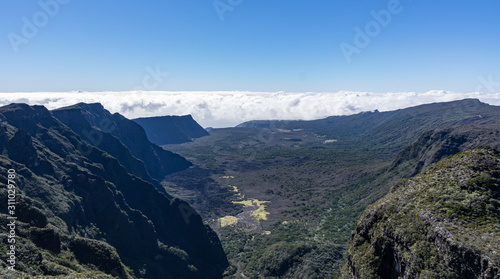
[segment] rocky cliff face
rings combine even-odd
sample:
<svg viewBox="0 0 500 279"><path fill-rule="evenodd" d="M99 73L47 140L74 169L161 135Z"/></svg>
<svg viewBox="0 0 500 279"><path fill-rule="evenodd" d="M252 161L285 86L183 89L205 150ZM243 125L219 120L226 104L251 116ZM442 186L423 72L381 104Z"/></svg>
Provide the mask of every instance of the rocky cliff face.
<svg viewBox="0 0 500 279"><path fill-rule="evenodd" d="M134 119L135 122L142 126L145 130L149 140L158 145L175 144L183 143L191 141L193 139L209 135L207 131L200 126L192 117L191 115L186 115L184 116L166 116L156 117L140 118Z"/></svg>
<svg viewBox="0 0 500 279"><path fill-rule="evenodd" d="M498 278L500 274L500 197L500 152L491 148L478 148L458 154L432 165L422 173L412 178L403 180L395 185L389 194L368 208L360 219L354 232L346 264L343 269L341 278Z"/></svg>
<svg viewBox="0 0 500 279"><path fill-rule="evenodd" d="M122 165L126 168L128 172L156 185L159 185L159 182L150 176L143 162L132 154L129 148L121 142L118 138L111 134L111 121L110 117L100 118L91 112L97 110L104 110L100 104L84 104L82 103L69 107L57 109L52 111L53 116L69 127L83 139L87 143L96 147L108 153L112 156L119 160ZM86 153L90 150L84 150L80 148L81 153ZM88 118L98 118L90 122ZM98 126L94 125L93 122L99 122ZM95 107L94 110L90 108Z"/></svg>
<svg viewBox="0 0 500 279"><path fill-rule="evenodd" d="M147 170L147 174L157 180L161 180L168 174L188 168L192 164L182 157L178 155L165 150L149 141L143 128L133 121L126 118L118 113L112 114L103 108L101 104L87 104L81 103L76 105L55 110L51 113L63 123L73 129L86 142L99 148L118 158L128 171L141 177L149 181L148 177L144 172L143 168L137 160L141 160ZM134 160L130 155L138 159Z"/></svg>
<svg viewBox="0 0 500 279"><path fill-rule="evenodd" d="M398 154L390 169L392 171L397 169L402 170L404 176L409 177L416 175L431 164L440 161L448 156L474 148L482 146L489 146L500 150L500 124L489 124L487 125L468 125L452 127L441 130L433 130L425 132L418 140Z"/></svg>
<svg viewBox="0 0 500 279"><path fill-rule="evenodd" d="M121 162L106 152L86 142L76 133L57 119L45 107L14 104L0 108L0 182L7 185L8 168L16 171L17 227L16 255L18 276L86 274L101 276L111 275L123 278L220 278L227 261L217 236L209 227L203 224L199 215L185 202L177 199L171 199L156 189L154 185L128 172ZM3 186L0 190L0 202L6 205L9 192ZM7 234L1 236L1 250L4 255L8 246ZM8 216L7 206L0 206L0 213L4 219ZM6 223L2 223L1 232L7 231ZM2 257L0 265L5 268L7 264ZM79 118L68 118L81 123L85 123Z"/></svg>

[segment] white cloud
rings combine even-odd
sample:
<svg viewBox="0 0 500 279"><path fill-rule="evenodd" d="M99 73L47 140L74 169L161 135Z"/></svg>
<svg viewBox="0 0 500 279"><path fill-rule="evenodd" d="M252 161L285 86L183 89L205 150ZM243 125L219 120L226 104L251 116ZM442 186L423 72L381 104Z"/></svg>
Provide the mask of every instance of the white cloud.
<svg viewBox="0 0 500 279"><path fill-rule="evenodd" d="M423 93L408 92L386 93L359 92L313 93L259 92L243 92L239 91L229 92L175 92L153 91L138 92L129 91L125 92L70 92L0 93L0 105L6 105L12 103L23 103L43 105L49 109L53 109L74 104L80 102L92 103L99 102L112 113L117 112L129 118L166 115L180 115L191 114L202 126L223 127L234 126L245 121L268 119L292 120L297 119L309 120L322 118L334 115L347 115L365 111L388 111L428 103L449 101L470 98L476 98L493 105L500 105L500 93L490 94L477 92L473 93L458 93L443 91L431 91Z"/></svg>

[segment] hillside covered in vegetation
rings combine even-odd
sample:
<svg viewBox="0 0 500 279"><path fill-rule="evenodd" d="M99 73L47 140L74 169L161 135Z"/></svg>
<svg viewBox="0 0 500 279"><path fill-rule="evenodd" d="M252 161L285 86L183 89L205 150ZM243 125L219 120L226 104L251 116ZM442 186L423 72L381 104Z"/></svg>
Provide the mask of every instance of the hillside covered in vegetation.
<svg viewBox="0 0 500 279"><path fill-rule="evenodd" d="M226 272L227 278L331 278L338 276L346 258L352 233L358 219L367 207L388 193L392 185L401 179L416 175L429 165L456 153L484 145L500 147L500 108L469 99L460 101L424 105L390 112L369 112L348 116L337 116L311 121L254 121L245 123L235 128L213 129L210 136L187 143L167 148L188 158L195 167L167 176L163 183L169 193L187 200L219 234L225 251L232 265Z"/></svg>
<svg viewBox="0 0 500 279"><path fill-rule="evenodd" d="M446 258L441 248L433 252L430 240L441 240L426 224L437 218L450 221L452 228L444 227L447 232L471 218L485 216L487 223L496 217L496 192L468 185L465 192L455 192L452 186L433 200L423 199L430 206L440 201L448 215L433 215L430 209L410 213L423 220L416 233L402 230L390 233L391 223L375 236L370 234L379 228L374 221L357 221L369 206L396 193L409 181L418 181L420 173L431 165L460 152L474 159L457 161L458 177L452 172L445 175L450 181L483 178L487 184L497 179L496 170L474 169L499 154L492 148L500 148L500 109L472 99L454 102L431 104L390 112L369 112L310 121L252 121L233 128L213 129L209 135L182 144L159 147L148 140L146 131L137 123L118 114L111 114L99 104L79 104L51 111L43 107L14 104L0 108L0 173L1 184L16 183L16 277L54 276L58 278L250 278L324 278L376 276L432 276L440 272L449 278L479 274L486 276L495 272L494 249L487 253L470 245L494 244L493 240L484 243L471 238L454 240L459 246L438 246L452 250ZM474 258L480 254L481 268L464 271L470 262L458 262L462 269L456 270L454 252ZM0 253L10 253L8 223L2 223ZM428 257L440 263L450 267L433 270L420 260ZM0 202L7 205L10 193L6 186L0 190ZM9 263L0 257L0 275L7 276ZM404 237L418 240L414 249L399 241ZM376 267L380 262L391 264L390 272ZM6 219L10 214L7 207L0 207L1 217ZM374 238L389 233L380 247ZM9 181L9 174L15 170L15 180ZM491 146L477 151L467 151L482 146ZM412 255L415 248L425 254ZM494 231L481 239L494 236Z"/></svg>
<svg viewBox="0 0 500 279"><path fill-rule="evenodd" d="M139 166L146 168L143 179L128 172L127 163L137 164L141 162L133 155L138 148L124 139L138 138L134 144L150 147L139 153L157 162L168 156L181 162L188 162L178 155L162 150L157 146L140 140L137 135L130 135L120 126L142 128L134 122L118 115L113 115L109 123L120 140L111 133L90 125L92 118L99 119L91 110L74 111L76 107L65 111L73 115L64 119L70 126L64 125L46 107L21 104L13 104L0 108L0 183L5 186L0 189L0 210L1 218L15 217L15 231L8 222L1 222L1 278L30 278L36 276L59 276L71 278L106 278L110 276L122 278L220 278L228 262L216 234L204 224L195 210L184 201L170 198L156 187L148 174L161 171L166 174L179 170L179 166L168 169L169 163L165 162L153 169L147 168L148 162ZM129 152L118 159L106 152L113 142L124 142L116 148ZM15 253L15 271L10 271L6 255ZM95 137L84 141L79 134L85 135L85 131ZM75 133L71 126L88 128ZM108 113L98 105L97 112ZM7 207L14 200L15 208ZM79 105L79 109L93 107ZM101 139L91 144L92 139Z"/></svg>
<svg viewBox="0 0 500 279"><path fill-rule="evenodd" d="M353 237L342 278L499 278L500 271L500 151L490 148L477 148L454 156L434 164L415 177L404 180L394 185L390 193L368 208L358 222Z"/></svg>

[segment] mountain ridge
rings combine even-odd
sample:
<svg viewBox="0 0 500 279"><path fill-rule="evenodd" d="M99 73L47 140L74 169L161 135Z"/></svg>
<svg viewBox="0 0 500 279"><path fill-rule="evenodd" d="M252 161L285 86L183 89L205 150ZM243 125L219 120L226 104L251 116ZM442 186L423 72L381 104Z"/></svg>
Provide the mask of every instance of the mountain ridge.
<svg viewBox="0 0 500 279"><path fill-rule="evenodd" d="M143 127L146 132L148 139L152 142L159 145L174 144L189 142L193 139L209 135L210 134L196 122L191 115L186 115L182 116L162 116L138 118L132 120Z"/></svg>
<svg viewBox="0 0 500 279"><path fill-rule="evenodd" d="M500 230L498 226L500 207L500 179L500 151L486 146L460 153L431 165L419 175L395 184L390 193L369 207L358 221L356 229L353 234L347 262L343 269L342 278L475 278L498 278L500 274Z"/></svg>
<svg viewBox="0 0 500 279"><path fill-rule="evenodd" d="M152 184L128 173L118 160L107 153L83 141L79 135L58 120L45 107L13 104L0 108L0 154L0 167L5 174L8 169L16 169L18 190L18 199L23 201L19 208L26 208L19 212L19 243L16 247L18 255L18 269L26 275L61 275L82 272L98 271L123 278L135 277L152 278L220 278L227 261L217 236L202 221L198 214L186 203L178 199L170 199ZM7 190L2 188L0 192L0 200L7 200ZM7 207L1 207L0 212L5 217ZM2 237L2 243L6 243L6 238ZM89 264L96 268L89 268Z"/></svg>
<svg viewBox="0 0 500 279"><path fill-rule="evenodd" d="M451 126L500 123L500 112L499 107L483 103L477 99L466 99L456 101L426 104L392 111L382 112L377 111L371 112L364 112L353 115L343 116L332 116L322 119L306 121L301 120L287 121L274 121L262 120L242 123L237 127L250 128L254 127L259 128L284 129L288 130L303 129L340 141L347 141L387 150L386 153L392 153L397 152L413 142L423 133L433 129L439 129Z"/></svg>
<svg viewBox="0 0 500 279"><path fill-rule="evenodd" d="M279 278L324 278L325 274L335 277L343 264L343 257L338 255L346 252L357 220L369 205L384 197L390 190L392 184L403 178L418 174L428 164L465 150L483 145L495 145L499 141L495 131L499 129L500 108L469 99L460 101L424 105L392 112L367 112L352 116L346 116L310 121L256 121L258 127L213 129L210 136L177 146L165 147L188 158L198 167L210 170L213 174L203 179L214 179L213 186L202 189L220 200L195 194L191 186L198 181L187 180L181 173L173 174L165 185L176 191L176 195L189 199L196 208L202 209L210 220L213 228L223 235L222 242L235 271L234 276L242 278L239 273L260 278L272 275ZM269 201L266 205L267 219L260 221L261 230L270 232L269 236L249 232L244 219L245 209L231 207L231 202L240 202L242 196L247 200ZM235 225L222 225L225 220L238 221ZM213 205L225 208L224 212L211 209ZM249 235L256 238L250 243L244 241ZM247 256L241 256L240 250L249 251ZM265 252L266 259L261 258Z"/></svg>
<svg viewBox="0 0 500 279"><path fill-rule="evenodd" d="M62 122L75 130L85 140L93 145L97 145L116 157L121 158L126 156L126 149L114 150L121 143L128 148L132 156L142 161L147 169L148 174L156 180L161 181L165 175L188 168L192 164L178 155L165 150L154 144L149 141L143 128L134 122L117 113L112 114L108 111L99 103L91 104L80 103L75 105L61 108L53 110L53 114ZM127 169L133 173L142 168L139 163L135 163ZM122 160L127 167L133 159L128 156ZM85 119L84 123L78 123L71 117L77 117L77 119ZM115 140L109 143L105 141L108 138ZM147 177L141 170L140 177Z"/></svg>
<svg viewBox="0 0 500 279"><path fill-rule="evenodd" d="M158 181L150 176L143 162L132 155L129 148L125 145L116 137L109 132L111 121L109 118L103 118L97 126L93 123L97 121L89 121L88 118L97 116L90 111L103 110L105 109L97 104L88 104L80 103L72 106L57 109L50 111L57 119L69 127L79 135L84 140L89 144L97 147L107 152L119 160L122 165L126 168L128 172L156 185L159 185ZM90 107L96 107L91 110ZM86 153L86 150L81 151Z"/></svg>
<svg viewBox="0 0 500 279"><path fill-rule="evenodd" d="M225 278L321 278L338 275L356 222L369 205L383 199L400 188L391 186L402 178L415 179L422 171L452 155L485 145L500 147L500 108L471 100L426 105L390 112L368 112L355 115L310 121L263 121L267 126L240 128L214 129L209 136L179 145L163 146L176 153L180 153L194 163L194 167L169 174L161 183L169 194L160 194L146 178L132 174L121 162L135 157L120 137L130 141L130 135L121 134L138 128L118 115L103 126L100 120L111 115L99 105L77 104L73 129L87 129L89 133L108 133L111 140L95 147L92 140L84 141L83 137L52 116L56 110L47 113L43 107L16 105L0 109L0 165L3 171L12 166L19 170L20 184L26 185L20 194L26 214L21 221L23 250L33 245L42 252L42 262L34 258L22 259L36 263L38 274L64 272L65 268L87 272L97 271L108 274L114 269L121 277L176 278L188 277L201 278L204 272L218 279L227 263L225 252L233 263L225 273ZM75 246L87 251L104 251L107 258L114 259L93 270L84 267L93 260L71 251ZM222 238L223 250L216 235L203 222L202 218L186 203L178 199L170 199L170 194L188 200ZM104 149L107 145L117 145L131 154L120 160ZM394 252L385 253L375 245L380 260L392 259ZM99 195L115 203L98 204ZM138 231L147 236L148 241L137 238ZM227 218L238 223L228 225L221 220ZM0 190L0 200L5 200L7 194ZM115 135L106 131L110 126L115 128ZM109 217L101 216L100 212L112 212ZM495 207L495 202L487 200L484 207L489 204ZM152 267L145 271L139 263ZM60 264L73 258L72 264ZM71 238L71 233L77 234L78 239ZM387 267L396 266L389 261ZM127 130L129 124L136 128ZM65 116L67 122L73 117Z"/></svg>

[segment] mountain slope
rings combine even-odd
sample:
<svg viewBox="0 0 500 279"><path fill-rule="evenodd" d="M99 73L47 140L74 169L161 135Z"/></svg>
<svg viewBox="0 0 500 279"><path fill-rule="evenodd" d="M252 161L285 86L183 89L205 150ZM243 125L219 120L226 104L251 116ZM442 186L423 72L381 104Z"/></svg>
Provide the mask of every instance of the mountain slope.
<svg viewBox="0 0 500 279"><path fill-rule="evenodd" d="M500 150L500 124L490 124L488 125L471 125L457 126L439 130L431 130L424 133L419 139L399 153L390 169L402 171L402 175L406 177L410 177L419 173L425 168L431 164L439 161L445 157L477 147L482 146L489 146Z"/></svg>
<svg viewBox="0 0 500 279"><path fill-rule="evenodd" d="M56 119L45 107L14 104L0 108L0 169L5 175L0 176L4 184L8 168L16 171L18 218L17 270L32 275L53 275L97 271L123 278L135 277L148 278L219 278L227 262L217 236L202 221L198 214L186 203L177 199L171 200L161 193L151 184L127 172L117 159L84 141L75 133ZM0 199L6 203L8 191L3 186L0 192ZM8 213L6 207L0 207L0 213L5 217ZM7 238L2 237L2 249L6 249ZM128 271L124 264L133 270Z"/></svg>
<svg viewBox="0 0 500 279"><path fill-rule="evenodd" d="M198 138L209 135L207 131L200 126L192 117L191 115L187 115L183 116L164 116L132 119L137 123L143 127L146 132L148 139L152 142L159 145L176 144L188 142L195 138Z"/></svg>
<svg viewBox="0 0 500 279"><path fill-rule="evenodd" d="M392 156L416 140L421 134L430 130L463 125L476 125L500 123L500 108L483 103L475 99L468 99L464 100L421 105L394 111L382 112L365 112L354 115L344 116L334 116L323 119L310 121L251 121L239 125L240 127L275 128L291 130L296 129L302 129L342 142L347 142L370 148L376 148L388 156Z"/></svg>
<svg viewBox="0 0 500 279"><path fill-rule="evenodd" d="M143 162L150 176L160 181L168 174L188 168L191 164L179 155L166 151L149 141L143 128L133 121L128 119L117 113L112 114L103 108L101 104L88 104L80 103L75 105L55 110L52 112L60 121L67 125L80 135L84 140L103 149L114 156L120 157L124 157L126 153L118 149L115 141L106 141L109 137L107 134L114 136L129 149L132 155ZM123 159L125 166L132 165L128 169L136 172L135 165L138 164L127 158ZM142 170L139 176L143 177ZM73 117L80 121L75 121Z"/></svg>
<svg viewBox="0 0 500 279"><path fill-rule="evenodd" d="M222 236L221 240L235 271L232 277L243 278L240 274L262 278L270 277L287 278L321 278L335 276L344 262L343 254L347 251L352 232L359 217L368 206L387 194L392 184L403 178L418 174L424 166L458 152L482 145L497 146L499 139L497 135L500 107L490 106L474 99L453 102L432 104L390 112L371 112L312 121L258 121L247 123L245 127L212 130L211 135L192 142L165 148L185 156L199 168L206 169L207 177L193 177L184 172L176 173L166 178L164 184L172 194L190 201ZM250 200L265 201L266 219L256 222L246 219L250 207L237 207L241 203ZM209 187L192 188L200 181L213 181ZM437 135L426 139L429 133Z"/></svg>
<svg viewBox="0 0 500 279"><path fill-rule="evenodd" d="M347 262L343 270L343 278L498 278L500 274L500 194L500 151L490 148L477 148L454 156L432 165L419 175L396 184L388 195L368 208L360 219L354 232Z"/></svg>
<svg viewBox="0 0 500 279"><path fill-rule="evenodd" d="M86 143L95 146L108 153L120 161L121 164L126 168L128 172L156 185L160 183L150 176L143 162L132 155L128 147L124 145L121 141L109 132L109 127L110 122L109 118L100 119L100 125L96 126L87 119L93 117L92 110L104 109L98 104L85 104L81 103L74 106L52 110L52 115L76 132ZM80 153L86 153L90 151L81 148Z"/></svg>

